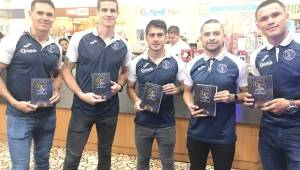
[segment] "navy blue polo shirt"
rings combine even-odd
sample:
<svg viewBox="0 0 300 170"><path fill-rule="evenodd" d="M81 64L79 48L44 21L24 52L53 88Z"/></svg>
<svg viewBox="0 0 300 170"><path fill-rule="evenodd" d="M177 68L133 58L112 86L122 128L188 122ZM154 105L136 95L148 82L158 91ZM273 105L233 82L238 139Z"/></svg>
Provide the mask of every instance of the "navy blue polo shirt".
<svg viewBox="0 0 300 170"><path fill-rule="evenodd" d="M240 87L247 87L247 75L248 75L245 63L240 59L238 57L226 52L221 52L213 61L207 60L210 58L204 54L199 57L195 58L188 63L185 71L186 75L185 82L184 80L185 85L192 87L196 84L202 84L213 85L218 86L218 91L228 90L231 93L237 93L237 89ZM219 102L221 103L217 103L216 110L216 117L207 117L197 118L191 117L189 122L188 131L188 136L193 139L204 142L222 144L226 144L234 142L236 139L235 129L236 125L236 116L235 103L223 103Z"/></svg>
<svg viewBox="0 0 300 170"><path fill-rule="evenodd" d="M31 101L31 78L51 78L54 70L60 69L61 65L61 51L59 46L50 36L48 41L42 44L33 39L28 28L28 30L23 30L19 32L15 32L6 36L2 41L0 49L0 62L8 65L7 70L7 80L6 84L9 91L14 98L19 101ZM18 116L31 116L36 115L40 113L49 113L53 112L53 107L47 108L39 108L35 111L30 113L25 114L12 106L8 102L7 109L7 114L17 115Z"/></svg>
<svg viewBox="0 0 300 170"><path fill-rule="evenodd" d="M154 63L148 58L148 54L146 52L133 60L131 64L129 73L128 80L132 82L138 82L138 95L140 99L143 94L146 81L147 82L157 84L162 86L171 83L175 83L177 79L179 81L184 81L184 64L180 59L172 57L171 55L166 55L163 59L158 65ZM160 128L167 127L175 125L175 110L174 106L173 95L169 95L163 94L160 107L159 114L147 111L141 111L136 113L135 123L140 125L152 128Z"/></svg>
<svg viewBox="0 0 300 170"><path fill-rule="evenodd" d="M300 41L294 37L290 32L287 37L283 40L281 44L277 46L274 46L268 43L264 46L257 50L252 53L250 62L251 60L252 73L255 75L272 75L273 83L273 90L274 98L281 98L299 100L300 98ZM272 128L277 127L289 130L291 132L300 133L300 109L299 111L291 115L286 112L279 114L275 114L271 112L264 112L261 122L261 126Z"/></svg>
<svg viewBox="0 0 300 170"><path fill-rule="evenodd" d="M122 66L128 66L131 59L131 52L128 48L127 42L119 36L115 35L113 39L105 41L98 35L96 28L80 32L76 33L72 36L66 56L70 61L76 63L76 73L75 78L79 86L84 93L92 92L92 88L91 73L110 73L111 81L117 82L120 68ZM100 118L116 116L119 112L119 101L117 93L110 99L104 102L100 102L93 106L80 100L75 94L73 100L72 109L73 113L91 117Z"/></svg>

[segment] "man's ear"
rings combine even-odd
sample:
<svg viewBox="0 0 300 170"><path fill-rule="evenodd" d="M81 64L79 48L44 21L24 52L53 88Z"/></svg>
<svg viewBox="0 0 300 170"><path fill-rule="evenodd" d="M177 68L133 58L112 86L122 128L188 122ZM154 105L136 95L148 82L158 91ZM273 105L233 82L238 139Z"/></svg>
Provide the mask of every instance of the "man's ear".
<svg viewBox="0 0 300 170"><path fill-rule="evenodd" d="M29 9L28 14L28 15L30 19L32 15L32 11L30 10Z"/></svg>

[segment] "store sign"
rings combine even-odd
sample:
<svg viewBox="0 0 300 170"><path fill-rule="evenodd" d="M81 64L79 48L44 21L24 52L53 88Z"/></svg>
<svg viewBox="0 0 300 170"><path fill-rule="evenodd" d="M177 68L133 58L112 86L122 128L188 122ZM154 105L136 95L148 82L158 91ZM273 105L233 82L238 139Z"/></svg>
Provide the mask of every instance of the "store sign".
<svg viewBox="0 0 300 170"><path fill-rule="evenodd" d="M141 8L140 11L140 15L144 17L150 17L148 16L153 17L165 16L166 14L166 9L164 8L159 9L155 8L157 9L153 8L149 9L150 8Z"/></svg>
<svg viewBox="0 0 300 170"><path fill-rule="evenodd" d="M0 17L7 18L25 18L24 9L0 9Z"/></svg>
<svg viewBox="0 0 300 170"><path fill-rule="evenodd" d="M0 9L0 17L11 18L12 18L12 10L8 9Z"/></svg>
<svg viewBox="0 0 300 170"><path fill-rule="evenodd" d="M182 13L182 11L178 9L170 8L169 9L165 8L141 8L140 11L140 15L144 17L159 17L164 16L181 15Z"/></svg>
<svg viewBox="0 0 300 170"><path fill-rule="evenodd" d="M290 4L286 5L286 7L288 14L293 15L291 14L295 14L299 15L300 13L300 4Z"/></svg>
<svg viewBox="0 0 300 170"><path fill-rule="evenodd" d="M206 4L205 3L206 8L200 8L205 10L204 11L200 11L201 14L215 14L238 13L251 13L255 12L256 8L258 7L258 3L240 3L232 4L228 3L226 4ZM205 5L204 4L200 4L203 5Z"/></svg>
<svg viewBox="0 0 300 170"><path fill-rule="evenodd" d="M88 17L89 15L89 8L74 8L70 9L67 9L66 11L66 15L69 17Z"/></svg>

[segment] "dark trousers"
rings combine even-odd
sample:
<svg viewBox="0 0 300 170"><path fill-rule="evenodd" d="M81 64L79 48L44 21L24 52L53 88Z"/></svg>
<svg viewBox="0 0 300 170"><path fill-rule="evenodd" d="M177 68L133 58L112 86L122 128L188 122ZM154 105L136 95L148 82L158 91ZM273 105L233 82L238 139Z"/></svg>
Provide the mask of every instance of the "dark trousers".
<svg viewBox="0 0 300 170"><path fill-rule="evenodd" d="M64 163L64 170L74 170L78 169L83 150L87 142L91 129L94 124L96 125L97 134L98 138L98 170L110 170L111 165L111 161L112 145L115 133L118 117L114 117L102 119L94 119L77 115L76 114L72 114L69 125L66 148L66 155Z"/></svg>
<svg viewBox="0 0 300 170"><path fill-rule="evenodd" d="M235 143L229 144L217 144L207 143L195 140L188 137L187 140L187 145L190 162L190 170L206 170L207 158L210 150L212 155L215 170L229 170L231 169L234 156L235 152Z"/></svg>

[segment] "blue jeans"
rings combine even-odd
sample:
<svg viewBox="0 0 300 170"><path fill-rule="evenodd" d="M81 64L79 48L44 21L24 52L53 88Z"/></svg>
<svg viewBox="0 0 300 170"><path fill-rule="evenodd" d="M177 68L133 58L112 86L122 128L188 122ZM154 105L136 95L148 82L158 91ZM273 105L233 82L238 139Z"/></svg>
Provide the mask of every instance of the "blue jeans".
<svg viewBox="0 0 300 170"><path fill-rule="evenodd" d="M260 155L263 167L264 170L300 170L300 134L294 134L288 133L283 130L279 129L268 129L264 127L260 127L259 144Z"/></svg>
<svg viewBox="0 0 300 170"><path fill-rule="evenodd" d="M137 170L149 170L149 163L151 158L152 146L154 139L156 139L158 144L159 151L159 155L161 160L163 170L174 170L174 149L176 141L176 127L174 126L163 128L150 128L139 125L136 124L135 129L135 139L137 151Z"/></svg>
<svg viewBox="0 0 300 170"><path fill-rule="evenodd" d="M110 170L111 165L111 161L112 145L115 133L118 117L114 117L97 119L86 117L81 116L73 113L70 120L68 131L66 149L66 155L64 163L64 170L77 170L80 162L81 156L88 139L92 126L96 123L96 127L98 139L98 170Z"/></svg>
<svg viewBox="0 0 300 170"><path fill-rule="evenodd" d="M30 154L30 150L33 139L34 145L34 152L35 166L35 170L45 170L49 169L49 163L50 151L52 146L55 129L56 123L56 116L54 112L53 114L44 116L25 117L15 116L8 114L7 117L7 130L9 150L11 158L12 164L12 170L29 170Z"/></svg>

